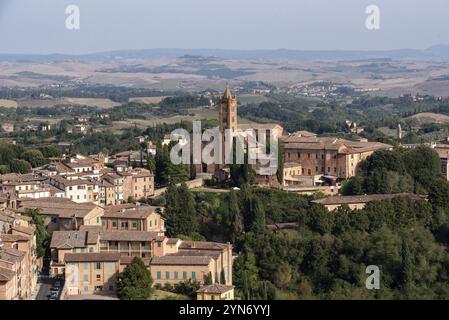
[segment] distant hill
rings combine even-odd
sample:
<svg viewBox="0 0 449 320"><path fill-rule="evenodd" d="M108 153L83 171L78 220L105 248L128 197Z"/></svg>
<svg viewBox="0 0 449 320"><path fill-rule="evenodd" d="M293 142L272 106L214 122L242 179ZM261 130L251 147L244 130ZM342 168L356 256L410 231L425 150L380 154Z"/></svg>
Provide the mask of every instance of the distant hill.
<svg viewBox="0 0 449 320"><path fill-rule="evenodd" d="M406 118L407 119L412 119L417 120L420 124L431 123L445 123L449 122L449 116L442 114L426 112L422 112L424 113L419 113Z"/></svg>
<svg viewBox="0 0 449 320"><path fill-rule="evenodd" d="M144 59L150 59L166 57L178 57L182 56L201 57L216 57L226 59L237 59L241 60L250 59L295 60L316 61L358 60L377 59L407 59L430 60L449 60L449 45L436 45L423 50L411 49L403 49L383 51L357 51L335 50L331 51L297 50L282 49L272 50L238 50L216 49L184 49L180 48L166 49L126 50L113 51L79 55L61 54L35 55L37 54L0 54L0 61L31 62L45 62L66 60L87 61L101 62L115 60Z"/></svg>

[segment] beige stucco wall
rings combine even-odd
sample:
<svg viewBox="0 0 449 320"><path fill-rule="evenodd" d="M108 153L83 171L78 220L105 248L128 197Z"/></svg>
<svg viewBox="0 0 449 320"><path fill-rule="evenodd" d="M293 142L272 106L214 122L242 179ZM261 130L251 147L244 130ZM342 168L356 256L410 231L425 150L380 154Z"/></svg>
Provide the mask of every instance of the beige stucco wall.
<svg viewBox="0 0 449 320"><path fill-rule="evenodd" d="M95 269L96 262L76 262L68 264L65 270L67 293L68 295L91 294L95 294L95 286L102 286L103 288L102 292L115 292L116 288L116 281L119 270L119 262L99 262L102 269Z"/></svg>

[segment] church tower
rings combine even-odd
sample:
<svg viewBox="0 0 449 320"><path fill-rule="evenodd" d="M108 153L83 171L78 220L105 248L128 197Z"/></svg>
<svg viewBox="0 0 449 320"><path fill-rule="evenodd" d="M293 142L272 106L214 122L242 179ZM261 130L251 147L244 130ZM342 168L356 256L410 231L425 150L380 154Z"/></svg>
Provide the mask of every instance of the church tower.
<svg viewBox="0 0 449 320"><path fill-rule="evenodd" d="M220 124L219 129L223 135L226 129L231 129L236 132L237 128L237 99L235 95L233 96L228 86L227 86L220 103L219 112L219 120Z"/></svg>

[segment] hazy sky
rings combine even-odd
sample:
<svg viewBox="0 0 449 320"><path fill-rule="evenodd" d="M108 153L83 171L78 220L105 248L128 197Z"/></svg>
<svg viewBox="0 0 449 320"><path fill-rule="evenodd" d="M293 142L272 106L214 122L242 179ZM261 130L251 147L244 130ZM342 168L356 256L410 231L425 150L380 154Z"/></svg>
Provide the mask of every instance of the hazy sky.
<svg viewBox="0 0 449 320"><path fill-rule="evenodd" d="M215 0L0 0L0 53L81 53L122 49L177 48L269 49L285 48L310 50L317 49L368 49L424 48L436 44L449 44L449 0L225 0L221 1ZM65 28L65 7L71 3L80 7L80 31L70 31ZM380 7L380 30L370 31L365 28L366 13L365 9L370 3Z"/></svg>

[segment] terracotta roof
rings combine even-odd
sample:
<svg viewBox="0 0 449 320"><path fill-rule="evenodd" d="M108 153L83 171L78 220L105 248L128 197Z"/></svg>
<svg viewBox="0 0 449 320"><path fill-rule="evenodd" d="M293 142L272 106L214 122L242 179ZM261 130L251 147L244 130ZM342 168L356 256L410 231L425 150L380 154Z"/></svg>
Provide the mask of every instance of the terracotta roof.
<svg viewBox="0 0 449 320"><path fill-rule="evenodd" d="M24 226L16 226L12 227L12 229L14 234L14 231L27 234L28 235L34 235L35 229L35 227L33 226L26 227Z"/></svg>
<svg viewBox="0 0 449 320"><path fill-rule="evenodd" d="M14 217L0 213L0 221L1 221L9 223L13 223L15 219Z"/></svg>
<svg viewBox="0 0 449 320"><path fill-rule="evenodd" d="M168 238L167 243L169 245L173 245L177 243L177 242L181 240L177 238Z"/></svg>
<svg viewBox="0 0 449 320"><path fill-rule="evenodd" d="M136 208L136 205L131 203L126 203L122 204L109 206L104 207L105 213L118 212L122 211L126 209L131 209Z"/></svg>
<svg viewBox="0 0 449 320"><path fill-rule="evenodd" d="M86 248L87 231L54 231L52 235L50 246L52 248L61 249Z"/></svg>
<svg viewBox="0 0 449 320"><path fill-rule="evenodd" d="M164 255L166 256L154 257L151 260L151 265L209 265L211 258L207 256L182 256L168 255Z"/></svg>
<svg viewBox="0 0 449 320"><path fill-rule="evenodd" d="M440 158L444 159L448 159L449 157L449 146L443 146L445 147L438 146L434 148L435 150L438 154Z"/></svg>
<svg viewBox="0 0 449 320"><path fill-rule="evenodd" d="M223 97L222 98L226 99L230 99L232 97L232 93L229 87L230 86L227 86L223 94Z"/></svg>
<svg viewBox="0 0 449 320"><path fill-rule="evenodd" d="M1 267L0 268L0 281L9 281L15 277L16 273L12 270Z"/></svg>
<svg viewBox="0 0 449 320"><path fill-rule="evenodd" d="M234 289L234 286L225 285L221 284L214 284L210 285L207 285L200 288L197 292L202 293L206 293L221 294L229 291Z"/></svg>
<svg viewBox="0 0 449 320"><path fill-rule="evenodd" d="M74 168L87 167L92 166L97 162L90 158L85 158L87 159L77 159L72 162L63 162L64 165L68 167L73 169Z"/></svg>
<svg viewBox="0 0 449 320"><path fill-rule="evenodd" d="M20 204L19 212L24 212L28 208L36 208L41 210L41 214L48 215L54 215L58 216L62 218L71 218L75 216L78 218L82 218L98 206L92 203L76 203L68 199L64 198L54 197L49 198L29 199L21 199Z"/></svg>
<svg viewBox="0 0 449 320"><path fill-rule="evenodd" d="M120 254L118 253L68 253L64 255L64 259L66 263L75 262L112 262L119 261L120 259Z"/></svg>
<svg viewBox="0 0 449 320"><path fill-rule="evenodd" d="M315 150L332 150L344 154L358 153L362 152L373 151L381 149L389 149L393 147L391 145L385 144L378 142L373 142L355 141L343 139L335 137L304 137L291 136L282 138L285 144L285 150L292 149Z"/></svg>
<svg viewBox="0 0 449 320"><path fill-rule="evenodd" d="M84 179L66 179L60 176L52 176L48 178L52 180L53 180L62 185L67 186L89 185L91 185L95 184L91 181Z"/></svg>
<svg viewBox="0 0 449 320"><path fill-rule="evenodd" d="M103 217L104 218L117 218L138 219L143 219L148 218L151 214L155 213L156 207L152 207L146 206L140 208L138 207L134 209L121 211L108 211L106 208L106 211Z"/></svg>
<svg viewBox="0 0 449 320"><path fill-rule="evenodd" d="M215 259L219 258L221 254L221 249L220 251L216 250L188 250L182 249L175 253L173 253L170 255L177 256L204 256L211 257Z"/></svg>
<svg viewBox="0 0 449 320"><path fill-rule="evenodd" d="M182 241L182 242L179 248L182 249L188 249L207 250L222 250L227 249L227 244L214 242L198 241Z"/></svg>
<svg viewBox="0 0 449 320"><path fill-rule="evenodd" d="M4 247L0 248L0 260L8 261L10 262L14 262L21 261L22 260L26 253L22 251L16 249L6 248L2 248Z"/></svg>
<svg viewBox="0 0 449 320"><path fill-rule="evenodd" d="M24 241L28 241L32 238L31 237L27 235L15 234L2 234L1 237L2 241L5 242L11 242Z"/></svg>
<svg viewBox="0 0 449 320"><path fill-rule="evenodd" d="M372 201L380 201L393 198L400 197L406 197L413 200L423 200L423 197L415 194L407 193L400 193L396 194L377 194L367 195L345 196L334 196L316 200L310 201L313 203L325 205L336 205L356 203L366 203Z"/></svg>

